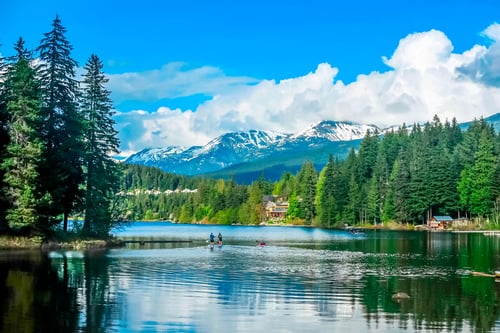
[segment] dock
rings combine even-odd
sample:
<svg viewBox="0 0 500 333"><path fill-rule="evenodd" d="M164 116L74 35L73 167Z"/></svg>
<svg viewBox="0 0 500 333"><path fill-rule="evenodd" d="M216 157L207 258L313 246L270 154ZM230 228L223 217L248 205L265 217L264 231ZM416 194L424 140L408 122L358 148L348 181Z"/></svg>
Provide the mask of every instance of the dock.
<svg viewBox="0 0 500 333"><path fill-rule="evenodd" d="M158 243L156 244L165 243L191 243L194 241L190 240L121 240L119 241L123 244L149 244Z"/></svg>
<svg viewBox="0 0 500 333"><path fill-rule="evenodd" d="M482 233L486 236L495 236L500 237L500 231L486 231Z"/></svg>

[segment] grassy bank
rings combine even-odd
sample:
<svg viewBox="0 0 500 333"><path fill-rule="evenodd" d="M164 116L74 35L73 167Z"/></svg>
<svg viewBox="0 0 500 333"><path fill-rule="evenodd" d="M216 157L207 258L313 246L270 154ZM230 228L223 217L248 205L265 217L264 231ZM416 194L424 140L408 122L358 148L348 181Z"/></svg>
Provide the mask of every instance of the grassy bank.
<svg viewBox="0 0 500 333"><path fill-rule="evenodd" d="M35 249L40 248L43 242L42 238L38 237L34 237L28 238L30 237L10 236L0 236L0 249Z"/></svg>
<svg viewBox="0 0 500 333"><path fill-rule="evenodd" d="M44 240L40 237L31 237L9 236L0 236L0 249L30 249L53 250L63 249L66 250L80 250L101 249L121 246L121 242L114 239L84 239L73 237L72 238L58 239Z"/></svg>

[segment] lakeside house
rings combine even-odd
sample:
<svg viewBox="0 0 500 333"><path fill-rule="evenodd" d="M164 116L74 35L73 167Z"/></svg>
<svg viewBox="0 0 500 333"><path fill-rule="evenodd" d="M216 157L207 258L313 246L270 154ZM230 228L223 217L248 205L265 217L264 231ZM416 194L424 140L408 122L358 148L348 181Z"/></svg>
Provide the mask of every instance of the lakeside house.
<svg viewBox="0 0 500 333"><path fill-rule="evenodd" d="M440 230L445 229L451 226L453 222L453 218L449 216L432 216L432 218L427 221L427 224L431 231L432 230Z"/></svg>
<svg viewBox="0 0 500 333"><path fill-rule="evenodd" d="M271 195L267 195L263 197L263 207L265 219L266 222L270 222L279 223L284 221L288 210L289 204L286 197L280 196Z"/></svg>
<svg viewBox="0 0 500 333"><path fill-rule="evenodd" d="M455 219L449 216L432 216L432 217L427 223L427 227L431 230L442 230L447 229L451 227L458 228L462 228L466 227L470 224L470 220L466 218L461 218Z"/></svg>

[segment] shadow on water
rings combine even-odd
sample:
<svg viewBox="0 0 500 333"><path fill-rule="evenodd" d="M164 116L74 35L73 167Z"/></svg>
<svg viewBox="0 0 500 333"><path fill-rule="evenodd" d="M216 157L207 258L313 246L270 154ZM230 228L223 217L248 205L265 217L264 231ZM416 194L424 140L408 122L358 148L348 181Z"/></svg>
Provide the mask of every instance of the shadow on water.
<svg viewBox="0 0 500 333"><path fill-rule="evenodd" d="M471 271L493 272L499 265L500 238L469 234L440 234L393 232L368 232L362 236L339 232L276 228L254 229L205 227L189 229L183 227L153 238L143 231L138 239L162 240L190 240L178 242L129 243L126 248L94 252L60 251L47 253L33 252L0 252L0 332L128 332L151 331L194 332L246 332L269 331L312 332L344 330L363 332L377 331L390 332L420 331L493 332L500 329L500 283L493 278L472 276ZM225 245L209 250L205 238L212 231L224 231ZM409 298L393 298L396 292L408 293ZM265 240L268 245L263 247L256 246L256 238Z"/></svg>
<svg viewBox="0 0 500 333"><path fill-rule="evenodd" d="M45 255L39 252L19 252L1 251L0 256L0 332L76 332L80 312L76 290L70 287L67 276L60 277L51 265L51 260Z"/></svg>

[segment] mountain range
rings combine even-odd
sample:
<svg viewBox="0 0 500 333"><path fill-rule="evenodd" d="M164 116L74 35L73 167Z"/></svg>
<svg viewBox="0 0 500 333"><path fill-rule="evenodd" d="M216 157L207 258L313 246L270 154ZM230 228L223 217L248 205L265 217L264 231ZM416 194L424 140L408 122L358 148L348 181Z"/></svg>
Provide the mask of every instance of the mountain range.
<svg viewBox="0 0 500 333"><path fill-rule="evenodd" d="M123 163L136 164L156 167L168 172L186 175L199 175L210 177L225 178L234 177L237 182L247 183L261 176L271 180L277 180L283 172L288 171L294 173L300 169L305 160L312 161L319 169L326 163L330 155L343 159L352 148L357 149L368 130L382 134L390 129L381 129L374 125L368 125L351 122L321 121L295 134L255 130L244 132L234 132L226 133L212 140L204 146L194 146L186 148L174 146L163 148L151 148L145 149L128 157ZM500 113L484 119L494 126L496 130L500 132ZM462 129L466 129L471 122L460 124Z"/></svg>

